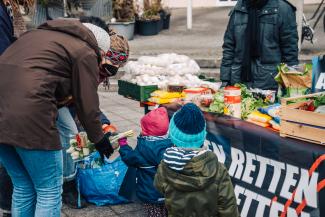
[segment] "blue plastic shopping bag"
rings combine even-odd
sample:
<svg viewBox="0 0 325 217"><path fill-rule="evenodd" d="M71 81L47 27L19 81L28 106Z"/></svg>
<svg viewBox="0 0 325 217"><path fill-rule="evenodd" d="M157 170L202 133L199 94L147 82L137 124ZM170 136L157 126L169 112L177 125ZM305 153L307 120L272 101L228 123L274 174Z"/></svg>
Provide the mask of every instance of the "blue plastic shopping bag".
<svg viewBox="0 0 325 217"><path fill-rule="evenodd" d="M320 92L325 91L325 56L321 57L313 57L312 61L313 67L313 77L312 88L312 92Z"/></svg>
<svg viewBox="0 0 325 217"><path fill-rule="evenodd" d="M77 183L78 189L85 199L89 202L94 204L98 206L120 204L129 202L127 200L118 194L125 175L128 168L123 162L120 157L112 161L107 160L103 163L101 162L99 154L96 151L95 153L86 158L78 164Z"/></svg>

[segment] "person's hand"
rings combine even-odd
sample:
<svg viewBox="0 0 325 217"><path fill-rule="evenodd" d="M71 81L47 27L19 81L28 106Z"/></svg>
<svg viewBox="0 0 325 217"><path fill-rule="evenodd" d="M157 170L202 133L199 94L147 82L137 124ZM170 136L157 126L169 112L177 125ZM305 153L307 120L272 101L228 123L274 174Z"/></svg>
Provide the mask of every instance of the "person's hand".
<svg viewBox="0 0 325 217"><path fill-rule="evenodd" d="M125 137L118 140L119 147L120 145L121 147L124 146L128 145L127 138Z"/></svg>
<svg viewBox="0 0 325 217"><path fill-rule="evenodd" d="M221 89L222 88L229 86L230 82L228 81L222 81Z"/></svg>
<svg viewBox="0 0 325 217"><path fill-rule="evenodd" d="M104 161L105 156L107 158L109 158L114 151L114 150L109 139L109 138L111 135L111 133L106 133L102 139L97 143L95 145L96 150L98 151L103 161Z"/></svg>

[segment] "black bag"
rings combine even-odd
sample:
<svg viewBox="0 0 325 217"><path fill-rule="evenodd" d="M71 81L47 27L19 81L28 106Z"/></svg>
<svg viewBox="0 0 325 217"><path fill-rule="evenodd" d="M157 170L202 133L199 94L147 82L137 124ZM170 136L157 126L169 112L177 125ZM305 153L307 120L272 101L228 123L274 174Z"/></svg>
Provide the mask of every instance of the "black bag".
<svg viewBox="0 0 325 217"><path fill-rule="evenodd" d="M312 61L313 67L313 76L312 87L312 91L313 93L325 91L325 56L321 57L313 57Z"/></svg>

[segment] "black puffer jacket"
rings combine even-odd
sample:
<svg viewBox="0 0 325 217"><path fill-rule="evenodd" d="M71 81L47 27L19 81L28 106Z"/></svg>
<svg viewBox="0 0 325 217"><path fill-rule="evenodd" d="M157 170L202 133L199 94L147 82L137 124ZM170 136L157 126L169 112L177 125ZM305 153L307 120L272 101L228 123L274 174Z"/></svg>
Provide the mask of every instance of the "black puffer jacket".
<svg viewBox="0 0 325 217"><path fill-rule="evenodd" d="M253 80L251 84L252 87L264 89L276 89L277 85L274 79L277 73L277 65L282 62L291 65L298 64L298 37L296 21L295 10L289 3L283 0L269 0L265 6L258 12L259 14L260 35L259 39L260 54L260 58L252 63L252 74ZM245 45L245 32L248 20L248 11L246 5L243 0L239 0L236 6L230 13L230 18L226 32L224 36L223 57L221 67L221 80L230 82L231 84L240 83L241 81L241 71Z"/></svg>

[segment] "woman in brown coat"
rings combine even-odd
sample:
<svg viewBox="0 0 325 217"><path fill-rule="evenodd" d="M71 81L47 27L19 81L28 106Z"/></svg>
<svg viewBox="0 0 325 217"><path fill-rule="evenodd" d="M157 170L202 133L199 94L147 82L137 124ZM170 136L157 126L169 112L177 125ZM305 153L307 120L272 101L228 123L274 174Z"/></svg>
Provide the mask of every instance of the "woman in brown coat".
<svg viewBox="0 0 325 217"><path fill-rule="evenodd" d="M110 36L105 25L98 25L97 19L87 19L85 23L63 19L46 22L36 29L23 35L7 49L0 58L0 160L9 173L14 185L12 212L13 217L51 216L55 217L60 216L62 184L62 153L56 123L58 105L72 95L78 117L88 134L89 139L93 142L101 155L108 157L113 151L109 140L102 132L99 117L99 101L97 93L97 89L99 82L102 78L116 74L118 67L126 62L128 57L128 47L127 42L124 38L112 33ZM113 38L115 43L119 45L120 50L112 49Z"/></svg>

